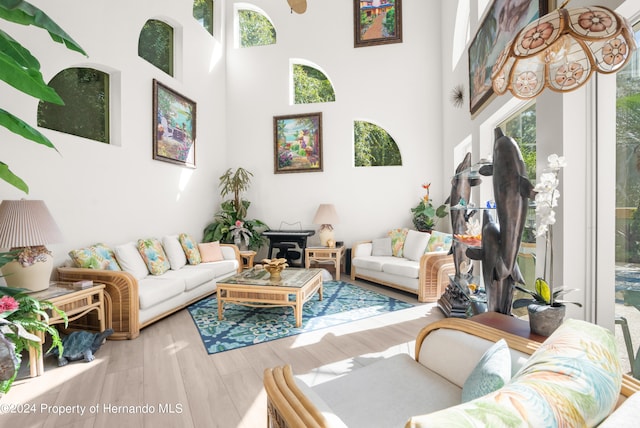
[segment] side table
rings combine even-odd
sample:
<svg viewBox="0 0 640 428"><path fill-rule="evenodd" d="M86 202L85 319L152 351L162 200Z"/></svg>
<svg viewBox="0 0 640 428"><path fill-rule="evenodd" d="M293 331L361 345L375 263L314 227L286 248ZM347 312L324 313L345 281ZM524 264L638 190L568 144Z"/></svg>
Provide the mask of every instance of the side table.
<svg viewBox="0 0 640 428"><path fill-rule="evenodd" d="M311 262L325 263L328 262L333 264L335 266L336 274L336 280L340 280L341 266L341 261L344 253L345 246L338 246L334 247L305 247L305 268L309 269Z"/></svg>
<svg viewBox="0 0 640 428"><path fill-rule="evenodd" d="M548 338L531 332L528 321L511 316L496 312L485 312L471 317L470 316L469 320L491 327L531 340L542 343Z"/></svg>
<svg viewBox="0 0 640 428"><path fill-rule="evenodd" d="M70 323L95 310L99 321L100 331L104 330L111 327L111 323L105 314L105 303L104 284L95 284L91 287L79 290L74 289L72 283L53 282L48 289L40 292L34 293L31 296L41 300L47 300L67 315L68 321ZM42 342L36 347L29 348L30 377L42 375L44 371L42 348L45 338L43 333L39 332L39 336ZM60 324L64 323L64 319L53 311L48 320L49 325Z"/></svg>
<svg viewBox="0 0 640 428"><path fill-rule="evenodd" d="M248 250L244 251L239 251L241 257L243 262L243 270L253 268L255 255L257 254L256 251Z"/></svg>

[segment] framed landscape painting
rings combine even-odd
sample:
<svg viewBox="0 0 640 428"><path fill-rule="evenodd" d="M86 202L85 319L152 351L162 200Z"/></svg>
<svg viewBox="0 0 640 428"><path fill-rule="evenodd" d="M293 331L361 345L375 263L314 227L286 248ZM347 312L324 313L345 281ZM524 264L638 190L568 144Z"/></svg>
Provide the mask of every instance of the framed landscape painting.
<svg viewBox="0 0 640 428"><path fill-rule="evenodd" d="M154 79L153 84L153 159L195 168L196 120L196 103L172 90Z"/></svg>
<svg viewBox="0 0 640 428"><path fill-rule="evenodd" d="M472 115L487 103L493 94L490 77L493 66L502 50L524 26L548 12L549 0L494 0L481 21L477 32L469 47L468 53L469 57L469 70L470 110Z"/></svg>
<svg viewBox="0 0 640 428"><path fill-rule="evenodd" d="M322 157L322 113L312 113L274 117L274 173L319 172L323 170Z"/></svg>
<svg viewBox="0 0 640 428"><path fill-rule="evenodd" d="M354 47L361 47L402 42L402 0L353 0L354 4Z"/></svg>

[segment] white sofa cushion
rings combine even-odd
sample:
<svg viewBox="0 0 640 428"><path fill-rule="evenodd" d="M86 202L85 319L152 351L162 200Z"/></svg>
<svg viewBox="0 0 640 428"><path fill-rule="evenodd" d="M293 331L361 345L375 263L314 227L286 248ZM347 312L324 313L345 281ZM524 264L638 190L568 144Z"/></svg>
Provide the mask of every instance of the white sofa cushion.
<svg viewBox="0 0 640 428"><path fill-rule="evenodd" d="M201 263L197 265L188 265L183 268L185 270L203 270L207 271L212 272L218 279L222 277L227 276L231 273L237 273L238 263L236 259L231 260L225 260L217 262L209 262Z"/></svg>
<svg viewBox="0 0 640 428"><path fill-rule="evenodd" d="M345 424L350 427L402 427L410 416L443 409L460 403L461 389L419 364L407 354L399 354L354 370L348 374L312 387L314 391ZM389 385L401 385L401 387L389 391Z"/></svg>
<svg viewBox="0 0 640 428"><path fill-rule="evenodd" d="M132 242L131 242L114 247L114 252L117 260L121 268L125 271L133 275L138 280L142 279L149 275L149 271L145 262L139 252L136 243Z"/></svg>
<svg viewBox="0 0 640 428"><path fill-rule="evenodd" d="M403 251L403 256L410 260L419 261L423 254L424 254L431 235L429 233L416 231L414 230L409 230L406 237L404 244Z"/></svg>
<svg viewBox="0 0 640 428"><path fill-rule="evenodd" d="M169 260L172 270L178 270L187 264L187 259L184 251L178 239L178 235L167 235L162 238L162 244L164 248L166 254Z"/></svg>
<svg viewBox="0 0 640 428"><path fill-rule="evenodd" d="M381 272L383 271L383 264L394 261L394 257L372 256L368 257L357 257L352 260L352 264L359 268L371 270Z"/></svg>
<svg viewBox="0 0 640 428"><path fill-rule="evenodd" d="M640 392L636 392L624 401L622 405L611 414L603 423L598 426L598 428L638 428L638 409L640 409Z"/></svg>
<svg viewBox="0 0 640 428"><path fill-rule="evenodd" d="M372 248L371 255L376 256L393 256L392 252L391 239L389 236L384 238L372 239Z"/></svg>
<svg viewBox="0 0 640 428"><path fill-rule="evenodd" d="M391 261L383 265L383 272L404 277L411 278L418 278L419 274L419 263L415 261L409 260L402 258L396 258L396 260Z"/></svg>
<svg viewBox="0 0 640 428"><path fill-rule="evenodd" d="M180 294L185 291L185 281L181 279L175 279L171 280L166 278L148 276L148 277L138 281L139 299L140 309L146 309Z"/></svg>
<svg viewBox="0 0 640 428"><path fill-rule="evenodd" d="M158 278L160 279L173 280L182 280L185 284L185 290L191 290L203 284L215 279L216 277L214 270L210 269L190 269L185 266L184 268L177 271L170 270Z"/></svg>

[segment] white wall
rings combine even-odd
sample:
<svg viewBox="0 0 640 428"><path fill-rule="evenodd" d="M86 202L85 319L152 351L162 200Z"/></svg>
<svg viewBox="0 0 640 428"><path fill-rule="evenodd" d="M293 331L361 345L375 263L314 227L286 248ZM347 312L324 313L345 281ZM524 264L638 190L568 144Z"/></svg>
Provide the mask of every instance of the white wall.
<svg viewBox="0 0 640 428"><path fill-rule="evenodd" d="M28 196L0 181L0 199L44 199L65 237L65 242L49 246L57 263L62 263L68 250L98 242L117 244L134 239L186 231L199 238L218 205L217 180L226 167L225 77L224 60L212 66L213 50L225 47L217 41L193 19L191 1L153 0L84 2L80 0L32 0L33 4L41 8L78 42L88 54L88 59L51 41L47 33L37 28L2 23L2 28L28 48L41 61L43 77L47 81L64 68L86 65L112 73L112 119L116 120L111 132L116 144L108 145L46 129L40 129L56 146L60 154L25 140L1 128L2 160L31 186ZM197 129L196 170L152 159L152 81L153 77L197 103ZM175 26L179 42L175 51L182 59L174 79L137 56L138 35L143 25L150 18L163 19ZM2 83L0 89L1 106L35 126L37 101ZM216 1L217 38L224 34L220 27L223 1Z"/></svg>
<svg viewBox="0 0 640 428"><path fill-rule="evenodd" d="M391 228L411 225L411 210L423 195L422 183L432 181L432 197L439 205L448 193L448 183L442 181L443 140L442 136L441 91L441 71L438 65L441 52L439 13L442 2L435 0L403 0L403 43L354 49L353 20L353 2L341 0L310 1L305 15L292 14L285 0L256 0L251 3L265 11L274 23L277 31L276 45L239 49L233 48L233 27L227 26L227 123L228 165L233 168L241 166L254 173L253 185L246 196L252 203L248 217L259 218L277 230L282 222L301 222L304 228L318 229L312 222L319 203L334 203L341 221L335 228L336 239L349 245L355 241L381 236ZM323 112L323 172L283 174L274 174L273 117L307 112ZM353 120L371 120L386 129L399 145L403 163L401 167L354 168L353 163ZM337 100L332 103L289 105L289 66L291 58L302 58L319 65L333 82ZM226 12L226 22L233 22L233 7L229 6Z"/></svg>

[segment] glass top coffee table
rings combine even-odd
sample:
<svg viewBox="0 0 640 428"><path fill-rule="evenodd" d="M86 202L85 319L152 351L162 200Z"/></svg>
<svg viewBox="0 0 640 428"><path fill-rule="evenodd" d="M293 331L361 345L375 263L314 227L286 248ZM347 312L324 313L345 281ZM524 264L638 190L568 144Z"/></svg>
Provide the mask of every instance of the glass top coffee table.
<svg viewBox="0 0 640 428"><path fill-rule="evenodd" d="M263 269L258 270L254 268L222 280L217 285L218 313L218 319L223 320L224 303L229 303L253 307L284 307L289 306L294 309L296 327L300 327L302 323L302 306L317 292L320 300L322 300L322 269L299 269L289 268L282 271L279 279L275 280L270 278L270 274Z"/></svg>

